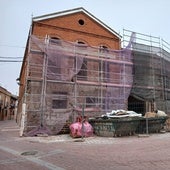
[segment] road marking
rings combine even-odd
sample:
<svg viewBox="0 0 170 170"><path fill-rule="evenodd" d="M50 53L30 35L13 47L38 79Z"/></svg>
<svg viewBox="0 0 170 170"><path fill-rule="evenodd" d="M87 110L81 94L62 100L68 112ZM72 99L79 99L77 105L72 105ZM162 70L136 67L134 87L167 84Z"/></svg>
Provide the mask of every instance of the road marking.
<svg viewBox="0 0 170 170"><path fill-rule="evenodd" d="M3 129L0 131L19 131L19 129Z"/></svg>
<svg viewBox="0 0 170 170"><path fill-rule="evenodd" d="M56 166L55 165L45 161L38 158L29 156L30 157L24 156L22 156L20 152L19 154L19 152L9 148L2 146L0 146L0 149L4 151L12 154L17 156L21 156L20 157L35 163L44 167L44 166L50 170L66 170L60 167Z"/></svg>
<svg viewBox="0 0 170 170"><path fill-rule="evenodd" d="M37 156L37 158L41 158L55 155L61 153L65 152L64 151L59 149L52 151L45 154L40 154L42 155Z"/></svg>
<svg viewBox="0 0 170 170"><path fill-rule="evenodd" d="M4 165L8 164L12 164L21 162L25 162L25 159L21 158L11 158L13 159L0 160L0 164L4 164Z"/></svg>

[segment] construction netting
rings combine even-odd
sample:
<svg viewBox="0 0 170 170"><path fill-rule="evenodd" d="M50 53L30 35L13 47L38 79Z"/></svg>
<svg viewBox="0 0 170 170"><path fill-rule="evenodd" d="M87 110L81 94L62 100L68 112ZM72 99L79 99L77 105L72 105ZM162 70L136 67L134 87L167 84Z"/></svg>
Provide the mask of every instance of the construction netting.
<svg viewBox="0 0 170 170"><path fill-rule="evenodd" d="M86 44L79 44L56 39L37 37L32 34L29 38L29 43L28 54L26 62L26 82L25 93L23 102L26 106L25 113L25 130L29 136L42 132L50 134L57 134L62 131L64 131L65 125L75 121L77 116L84 114L89 117L99 116L108 112L121 109L126 110L128 109L143 113L150 110L148 103L152 104L154 109L162 110L169 114L170 106L170 45L166 42L158 37L149 36L125 30L123 35L124 43L122 50L114 50L106 48L91 47ZM134 108L139 106L137 102L142 101L141 110ZM130 96L134 96L133 100L128 100Z"/></svg>
<svg viewBox="0 0 170 170"><path fill-rule="evenodd" d="M165 112L170 114L169 109L170 111L170 45L159 37L155 37L138 33L136 33L135 36L134 40L132 43L131 50L132 48L133 62L134 66L133 67L133 73L134 77L133 86L131 92L131 96L135 96L137 98L146 102L150 102L154 104L153 109L156 109L165 111ZM131 35L132 31L124 30L124 40L128 40ZM145 109L142 111L147 111L145 106L144 105ZM134 102L134 106L135 108L135 104Z"/></svg>
<svg viewBox="0 0 170 170"><path fill-rule="evenodd" d="M130 49L133 41L133 34L127 47L121 50L114 50L106 48L91 47L85 44L72 43L54 39L35 37L37 36L31 35L29 41L29 48L27 60L27 71L26 78L27 82L26 93L26 97L27 131L32 129L32 134L35 134L35 129L38 125L43 127L45 126L49 127L52 133L56 134L60 132L68 120L74 121L77 115L82 114L83 110L87 116L97 116L115 109L127 109L127 100L131 91L133 80L133 61ZM30 131L29 135L31 135Z"/></svg>

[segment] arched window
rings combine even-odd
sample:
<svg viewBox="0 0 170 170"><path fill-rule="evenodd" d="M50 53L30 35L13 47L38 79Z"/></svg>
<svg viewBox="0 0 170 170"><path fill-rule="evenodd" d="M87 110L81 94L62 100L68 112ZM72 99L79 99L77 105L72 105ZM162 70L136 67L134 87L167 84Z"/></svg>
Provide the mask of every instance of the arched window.
<svg viewBox="0 0 170 170"><path fill-rule="evenodd" d="M82 41L79 41L76 43L81 44L86 44Z"/></svg>
<svg viewBox="0 0 170 170"><path fill-rule="evenodd" d="M102 45L99 47L99 51L102 52L108 52L108 47L104 45Z"/></svg>
<svg viewBox="0 0 170 170"><path fill-rule="evenodd" d="M49 42L50 44L55 45L61 45L61 40L57 37L50 37Z"/></svg>
<svg viewBox="0 0 170 170"><path fill-rule="evenodd" d="M87 46L85 42L81 41L77 41L77 43L79 46L79 47L83 48L87 48Z"/></svg>

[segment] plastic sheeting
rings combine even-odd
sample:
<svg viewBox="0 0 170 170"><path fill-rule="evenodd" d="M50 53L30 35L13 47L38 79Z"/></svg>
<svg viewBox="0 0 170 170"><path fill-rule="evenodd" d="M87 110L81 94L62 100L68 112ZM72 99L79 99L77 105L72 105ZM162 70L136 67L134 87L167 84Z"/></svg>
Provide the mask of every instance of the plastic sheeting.
<svg viewBox="0 0 170 170"><path fill-rule="evenodd" d="M30 45L27 61L28 79L26 90L27 96L27 113L29 113L27 120L27 126L34 126L38 125L48 126L57 134L62 128L71 115L72 111L76 108L82 107L83 102L85 102L85 111L89 108L95 112L96 108L102 112L114 109L127 109L127 101L132 87L133 79L133 59L131 53L131 42L135 38L133 33L131 39L127 47L121 50L113 50L111 49L103 50L97 47L91 47L86 45L68 42L60 40L53 40L52 44L48 38L42 38L31 35L29 43ZM55 100L56 102L54 107L52 103Z"/></svg>
<svg viewBox="0 0 170 170"><path fill-rule="evenodd" d="M93 128L89 122L81 117L79 117L76 122L71 124L70 127L70 135L75 138L78 137L88 137L93 136Z"/></svg>
<svg viewBox="0 0 170 170"><path fill-rule="evenodd" d="M142 114L137 113L133 111L119 110L113 110L109 113L105 113L107 114L100 116L104 118L104 117L109 118L117 118L132 117L142 117Z"/></svg>

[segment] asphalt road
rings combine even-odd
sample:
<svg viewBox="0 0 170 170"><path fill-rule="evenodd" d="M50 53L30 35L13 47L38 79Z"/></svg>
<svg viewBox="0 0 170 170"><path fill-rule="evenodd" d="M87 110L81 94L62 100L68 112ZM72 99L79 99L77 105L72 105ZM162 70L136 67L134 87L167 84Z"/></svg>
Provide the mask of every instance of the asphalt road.
<svg viewBox="0 0 170 170"><path fill-rule="evenodd" d="M85 138L84 140L71 138L69 135L64 135L44 137L19 137L19 129L15 121L12 120L8 121L0 121L0 170L163 170L170 170L170 132L159 134L150 134L149 137L140 136L121 137L116 138L100 137L94 136L89 138Z"/></svg>

